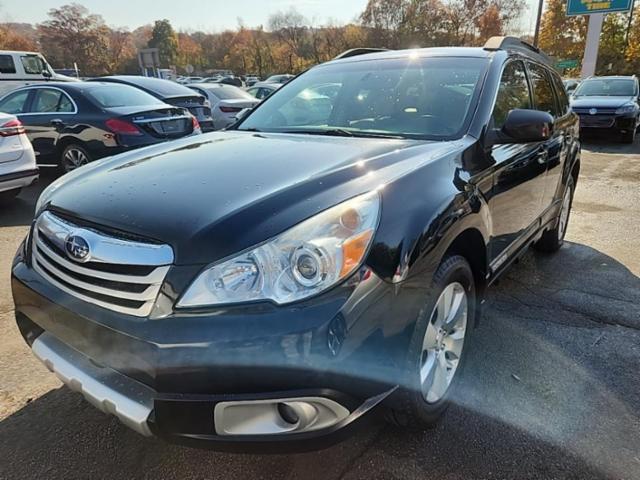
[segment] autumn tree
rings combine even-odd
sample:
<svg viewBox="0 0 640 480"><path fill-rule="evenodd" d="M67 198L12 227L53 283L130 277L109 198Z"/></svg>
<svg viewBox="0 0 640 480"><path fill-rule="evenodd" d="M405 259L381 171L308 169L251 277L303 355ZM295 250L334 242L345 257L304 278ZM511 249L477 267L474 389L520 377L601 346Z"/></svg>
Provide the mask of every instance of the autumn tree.
<svg viewBox="0 0 640 480"><path fill-rule="evenodd" d="M48 14L50 19L37 26L43 52L52 63L61 67L71 67L76 62L85 74L98 74L107 73L108 68L109 30L105 25L101 16L92 14L83 6L74 3L51 9Z"/></svg>
<svg viewBox="0 0 640 480"><path fill-rule="evenodd" d="M548 0L546 9L542 17L539 41L540 48L548 54L560 60L565 59L577 59L581 60L584 52L588 18L585 16L566 16L566 0ZM578 74L578 68L569 72L571 74Z"/></svg>
<svg viewBox="0 0 640 480"><path fill-rule="evenodd" d="M160 64L162 68L167 68L175 64L178 58L178 38L169 20L156 20L148 44L149 48L159 48Z"/></svg>

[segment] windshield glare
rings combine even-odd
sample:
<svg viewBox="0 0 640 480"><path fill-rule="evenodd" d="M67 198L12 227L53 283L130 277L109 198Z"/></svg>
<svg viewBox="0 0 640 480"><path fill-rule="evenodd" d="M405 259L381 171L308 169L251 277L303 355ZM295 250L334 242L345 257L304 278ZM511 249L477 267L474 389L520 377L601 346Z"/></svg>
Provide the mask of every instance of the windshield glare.
<svg viewBox="0 0 640 480"><path fill-rule="evenodd" d="M467 120L471 104L486 65L486 60L481 58L420 58L408 57L392 60L374 60L332 64L315 68L283 86L245 120L237 129L276 132L321 133L338 129L357 136L376 133L419 139L449 139L460 135Z"/></svg>
<svg viewBox="0 0 640 480"><path fill-rule="evenodd" d="M582 82L575 94L577 96L622 96L629 97L636 94L635 83L633 80L623 79L594 79Z"/></svg>

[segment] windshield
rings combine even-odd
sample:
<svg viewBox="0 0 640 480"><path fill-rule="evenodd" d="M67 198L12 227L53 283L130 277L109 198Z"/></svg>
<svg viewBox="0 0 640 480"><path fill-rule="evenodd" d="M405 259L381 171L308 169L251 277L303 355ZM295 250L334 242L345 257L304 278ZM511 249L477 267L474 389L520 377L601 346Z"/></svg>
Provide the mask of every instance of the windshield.
<svg viewBox="0 0 640 480"><path fill-rule="evenodd" d="M623 96L628 97L633 96L637 93L635 81L628 79L593 79L582 82L576 91L574 96Z"/></svg>
<svg viewBox="0 0 640 480"><path fill-rule="evenodd" d="M102 108L112 108L130 106L163 105L161 101L145 92L133 87L125 85L106 85L89 88L86 91L87 96Z"/></svg>
<svg viewBox="0 0 640 480"><path fill-rule="evenodd" d="M444 139L460 135L468 117L473 98L477 93L479 81L486 66L486 60L479 58L407 58L336 63L315 68L287 84L274 93L239 126L239 130L255 130L271 132L316 133L344 132L351 135L367 136L375 134L423 139Z"/></svg>

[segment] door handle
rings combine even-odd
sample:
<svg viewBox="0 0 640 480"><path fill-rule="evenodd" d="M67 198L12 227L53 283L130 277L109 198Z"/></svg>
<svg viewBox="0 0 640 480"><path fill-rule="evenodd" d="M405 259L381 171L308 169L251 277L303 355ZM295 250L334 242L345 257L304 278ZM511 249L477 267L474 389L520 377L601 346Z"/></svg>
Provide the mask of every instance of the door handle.
<svg viewBox="0 0 640 480"><path fill-rule="evenodd" d="M539 164L545 164L547 163L549 158L549 154L547 150L545 149L539 153L537 159Z"/></svg>
<svg viewBox="0 0 640 480"><path fill-rule="evenodd" d="M51 125L57 128L59 127L63 127L65 126L64 122L60 119L52 119L50 122Z"/></svg>

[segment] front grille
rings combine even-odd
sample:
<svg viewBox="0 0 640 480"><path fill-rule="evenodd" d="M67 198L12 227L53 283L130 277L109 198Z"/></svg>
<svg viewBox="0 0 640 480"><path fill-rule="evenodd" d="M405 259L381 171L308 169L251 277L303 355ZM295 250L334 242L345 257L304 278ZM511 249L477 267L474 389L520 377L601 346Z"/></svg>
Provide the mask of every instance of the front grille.
<svg viewBox="0 0 640 480"><path fill-rule="evenodd" d="M615 114L617 108L605 107L595 107L596 113L592 115L611 115ZM580 115L591 115L591 111L593 107L580 107L578 108L574 107L573 110L576 113Z"/></svg>
<svg viewBox="0 0 640 480"><path fill-rule="evenodd" d="M580 115L580 127L605 128L609 128L613 126L616 118L610 116L604 115Z"/></svg>
<svg viewBox="0 0 640 480"><path fill-rule="evenodd" d="M150 244L112 236L93 229L78 226L49 212L44 212L38 219L34 227L32 245L32 257L34 269L52 284L69 294L88 302L110 310L142 317L150 314L165 276L173 259L173 250L167 245ZM80 238L87 243L89 254L80 262L68 253L68 243L70 238Z"/></svg>

